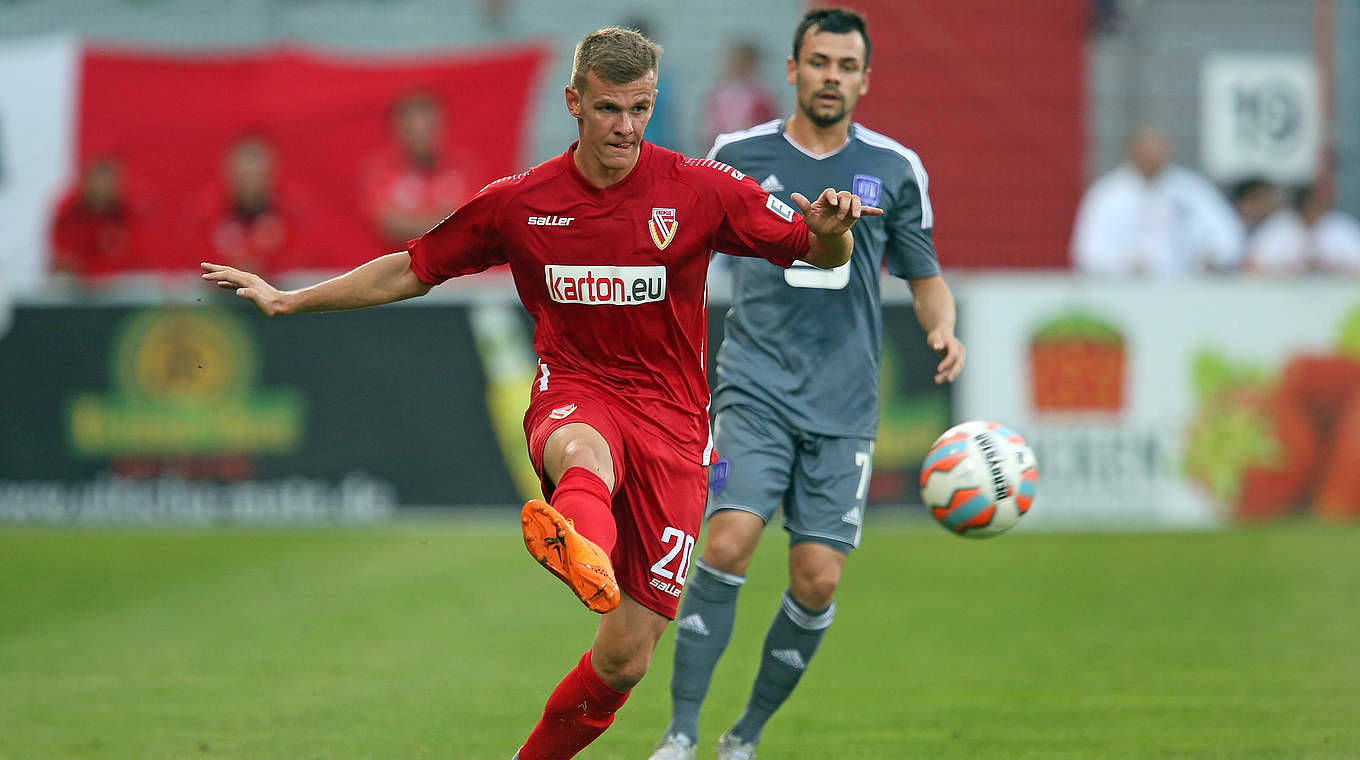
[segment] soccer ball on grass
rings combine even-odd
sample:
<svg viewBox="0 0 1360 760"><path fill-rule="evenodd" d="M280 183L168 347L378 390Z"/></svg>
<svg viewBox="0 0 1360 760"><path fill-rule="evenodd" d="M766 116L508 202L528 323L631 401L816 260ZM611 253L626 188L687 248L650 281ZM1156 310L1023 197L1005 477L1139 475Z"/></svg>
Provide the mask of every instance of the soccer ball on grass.
<svg viewBox="0 0 1360 760"><path fill-rule="evenodd" d="M922 466L920 481L923 502L934 518L945 528L959 535L971 538L984 538L1000 534L1015 525L1030 509L1037 491L1037 470L1033 452L1020 435L995 422L971 421L950 428L934 442Z"/></svg>

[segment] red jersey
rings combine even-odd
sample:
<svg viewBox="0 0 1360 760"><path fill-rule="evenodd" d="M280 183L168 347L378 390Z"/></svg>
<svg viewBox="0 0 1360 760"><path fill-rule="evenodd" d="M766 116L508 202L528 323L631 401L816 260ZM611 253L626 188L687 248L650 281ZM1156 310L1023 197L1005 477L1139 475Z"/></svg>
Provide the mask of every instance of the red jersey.
<svg viewBox="0 0 1360 760"><path fill-rule="evenodd" d="M436 209L441 214L451 208L455 208L466 199L475 186L469 187L469 182L462 171L446 162L427 167L415 165L394 152L384 152L370 159L363 172L363 203L370 214L375 215L388 208L395 208L405 212L425 212Z"/></svg>
<svg viewBox="0 0 1360 760"><path fill-rule="evenodd" d="M253 214L240 214L221 188L215 186L204 190L190 203L190 211L200 250L196 258L217 261L268 276L303 268L311 261L310 239L304 227L308 220L310 208L291 190L276 190L273 198L267 207Z"/></svg>
<svg viewBox="0 0 1360 760"><path fill-rule="evenodd" d="M139 258L144 252L140 235L140 213L123 201L112 210L105 212L92 212L83 207L78 191L72 191L61 200L50 229L50 235L54 258L54 268L81 276L97 276L115 274L146 265Z"/></svg>
<svg viewBox="0 0 1360 760"><path fill-rule="evenodd" d="M705 372L706 336L706 271L711 250L762 258L786 268L809 251L808 231L796 212L729 165L706 159L692 159L644 142L636 166L624 180L604 190L589 184L572 160L575 143L567 152L525 172L491 183L426 235L408 244L414 274L429 285L508 262L521 300L535 322L534 342L540 363L534 394L567 383L605 392L636 421L698 463L707 464L711 454L707 410L709 394Z"/></svg>

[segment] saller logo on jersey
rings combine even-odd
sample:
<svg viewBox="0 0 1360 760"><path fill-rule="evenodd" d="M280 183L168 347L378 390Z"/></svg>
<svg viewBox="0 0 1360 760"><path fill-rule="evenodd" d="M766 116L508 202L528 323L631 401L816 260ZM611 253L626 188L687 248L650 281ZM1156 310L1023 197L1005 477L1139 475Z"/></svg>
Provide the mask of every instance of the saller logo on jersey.
<svg viewBox="0 0 1360 760"><path fill-rule="evenodd" d="M547 216L529 216L527 224L530 226L569 226L575 217Z"/></svg>
<svg viewBox="0 0 1360 760"><path fill-rule="evenodd" d="M678 226L676 218L676 210L672 208L653 208L648 225L652 240L659 249L664 250L674 239Z"/></svg>
<svg viewBox="0 0 1360 760"><path fill-rule="evenodd" d="M635 305L665 300L666 282L666 268L662 266L571 266L545 265L545 277L550 297L554 302L599 305Z"/></svg>

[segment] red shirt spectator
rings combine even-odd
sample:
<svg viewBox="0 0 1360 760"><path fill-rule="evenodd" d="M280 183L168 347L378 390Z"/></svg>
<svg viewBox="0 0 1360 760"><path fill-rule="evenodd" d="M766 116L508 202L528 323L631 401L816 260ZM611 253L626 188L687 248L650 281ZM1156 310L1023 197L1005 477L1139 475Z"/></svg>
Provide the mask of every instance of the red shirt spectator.
<svg viewBox="0 0 1360 760"><path fill-rule="evenodd" d="M404 244L408 238L401 230L422 227L415 237L431 228L460 205L475 190L463 172L449 165L415 163L396 151L388 151L372 157L364 168L364 205L373 216L380 235L385 241Z"/></svg>
<svg viewBox="0 0 1360 760"><path fill-rule="evenodd" d="M438 101L428 94L418 93L397 101L392 110L393 147L370 158L362 169L362 201L372 220L376 234L387 244L398 247L429 230L455 209L476 190L463 171L441 151L443 113Z"/></svg>
<svg viewBox="0 0 1360 760"><path fill-rule="evenodd" d="M247 137L236 142L228 150L224 164L225 187L206 190L191 205L202 254L196 258L227 261L238 267L251 267L273 274L306 267L305 235L300 234L304 216L297 194L280 191L276 183L272 147L261 138Z"/></svg>
<svg viewBox="0 0 1360 760"><path fill-rule="evenodd" d="M733 47L729 53L726 72L706 97L704 110L706 144L711 144L718 135L745 129L778 117L773 94L758 78L758 50L753 44L743 43Z"/></svg>
<svg viewBox="0 0 1360 760"><path fill-rule="evenodd" d="M114 274L137 267L142 253L139 232L142 211L128 198L123 186L120 164L113 158L103 158L92 161L83 172L78 185L67 192L58 203L50 231L53 270L85 278Z"/></svg>

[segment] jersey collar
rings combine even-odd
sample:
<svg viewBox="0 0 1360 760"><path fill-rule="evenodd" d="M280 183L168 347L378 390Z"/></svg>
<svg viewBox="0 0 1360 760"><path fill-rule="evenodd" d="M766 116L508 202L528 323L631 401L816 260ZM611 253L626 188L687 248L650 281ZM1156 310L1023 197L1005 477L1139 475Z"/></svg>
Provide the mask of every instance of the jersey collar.
<svg viewBox="0 0 1360 760"><path fill-rule="evenodd" d="M638 161L626 177L619 182L607 188L597 187L587 180L576 165L573 159L573 153L579 146L579 140L572 143L560 159L567 165L567 171L583 189L589 192L602 195L613 194L632 185L635 179L649 163L653 150L653 146L645 140L640 143Z"/></svg>
<svg viewBox="0 0 1360 760"><path fill-rule="evenodd" d="M852 122L848 131L846 140L844 144L831 152L821 155L815 154L805 148L793 139L788 133L786 129L786 122L780 122L779 132L788 143L797 150L810 158L820 161L841 154L854 138L856 129L858 125Z"/></svg>

